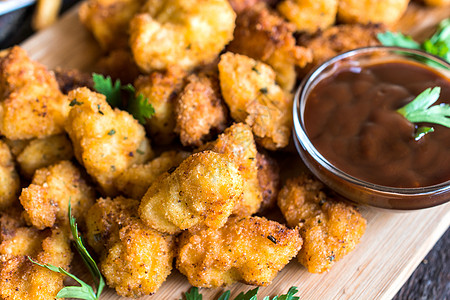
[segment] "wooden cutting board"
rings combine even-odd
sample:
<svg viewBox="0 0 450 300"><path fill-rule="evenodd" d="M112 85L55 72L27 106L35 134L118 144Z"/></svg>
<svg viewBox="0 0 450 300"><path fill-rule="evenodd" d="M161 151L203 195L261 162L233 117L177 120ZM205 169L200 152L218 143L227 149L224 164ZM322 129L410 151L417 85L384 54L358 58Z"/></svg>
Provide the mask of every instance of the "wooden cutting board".
<svg viewBox="0 0 450 300"><path fill-rule="evenodd" d="M298 286L300 299L391 299L401 287L428 252L450 225L450 203L433 208L410 212L394 212L366 207L361 207L362 214L368 221L367 230L356 250L340 261L326 274L310 274L295 259L282 270L270 286L261 288L259 296L275 295L285 292L293 285ZM33 36L22 44L32 58L39 61L49 67L77 68L88 71L101 54L92 37L78 21L76 7L52 27ZM413 4L396 28L421 39L431 34L439 21L450 16L450 8L424 8ZM156 294L142 299L181 299L183 293L190 289L188 281L175 269ZM89 273L80 262L74 264L72 272L90 283ZM225 289L201 289L205 299L216 299ZM253 287L238 283L228 287L234 296ZM117 299L121 298L111 289L106 289L100 299Z"/></svg>

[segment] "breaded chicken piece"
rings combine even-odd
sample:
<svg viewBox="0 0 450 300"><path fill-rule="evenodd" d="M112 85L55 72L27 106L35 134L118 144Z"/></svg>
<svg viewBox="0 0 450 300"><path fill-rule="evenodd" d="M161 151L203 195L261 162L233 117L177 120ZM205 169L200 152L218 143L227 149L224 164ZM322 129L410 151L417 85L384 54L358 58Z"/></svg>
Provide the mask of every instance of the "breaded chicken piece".
<svg viewBox="0 0 450 300"><path fill-rule="evenodd" d="M78 224L84 224L85 212L95 203L95 191L86 182L82 177L80 172L70 161L62 161L57 164L51 166L47 168L38 169L33 177L32 183L28 187L23 189L20 197L20 201L25 210L25 217L28 223L39 229L43 229L47 227L52 227L57 223L60 227L64 228L69 226L68 212L69 200L72 208L72 213L77 220Z"/></svg>
<svg viewBox="0 0 450 300"><path fill-rule="evenodd" d="M252 132L249 126L242 123L238 123L227 128L223 134L219 135L216 141L211 142L199 149L204 150L210 150L218 153L222 153L226 155L235 162L243 179L243 191L242 198L236 204L233 210L233 214L241 216L251 215L257 212L262 201L262 192L259 184L258 177L257 156L258 154Z"/></svg>
<svg viewBox="0 0 450 300"><path fill-rule="evenodd" d="M105 56L100 58L96 65L94 69L96 73L99 73L111 77L113 81L120 80L122 84L126 84L131 83L140 75L139 69L134 61L133 57L130 50L126 49L117 49L112 51Z"/></svg>
<svg viewBox="0 0 450 300"><path fill-rule="evenodd" d="M137 216L139 201L119 197L114 199L101 199L89 210L87 220L87 240L97 253L101 254L100 268L109 286L115 289L120 296L129 297L140 297L144 295L149 295L155 292L171 272L175 246L173 237L158 232L144 225Z"/></svg>
<svg viewBox="0 0 450 300"><path fill-rule="evenodd" d="M175 111L176 123L175 132L179 134L181 142L184 146L201 146L204 142L205 138L209 137L211 132L221 132L225 129L227 120L227 110L221 96L219 84L217 76L206 73L192 74L186 79L187 83L179 95L175 103Z"/></svg>
<svg viewBox="0 0 450 300"><path fill-rule="evenodd" d="M262 153L258 151L256 158L257 165L258 171L258 180L262 193L262 197L263 199L258 212L263 212L267 211L272 208L276 205L278 193L280 188L280 169L278 164L276 160L272 158L267 154Z"/></svg>
<svg viewBox="0 0 450 300"><path fill-rule="evenodd" d="M335 23L339 0L283 0L277 7L278 10L282 15L296 26L297 31L316 32L316 31L325 29L331 26Z"/></svg>
<svg viewBox="0 0 450 300"><path fill-rule="evenodd" d="M322 183L305 175L296 178L288 180L278 195L278 204L289 225L300 227L300 233L303 239L303 246L298 255L298 260L302 264L312 273L321 273L329 270L335 263L353 250L359 242L365 231L366 225L366 221L357 210L354 206L329 198L324 192Z"/></svg>
<svg viewBox="0 0 450 300"><path fill-rule="evenodd" d="M73 150L71 142L65 134L59 134L40 139L35 139L31 140L17 156L16 159L20 167L20 173L27 178L31 178L36 170L42 168L47 167L62 160L70 160L73 156Z"/></svg>
<svg viewBox="0 0 450 300"><path fill-rule="evenodd" d="M217 287L231 284L238 281L248 284L264 286L269 285L278 273L297 253L302 245L302 240L296 229L290 229L276 222L259 217L246 217L244 218L230 218L223 228L215 229L200 229L186 231L180 236L176 264L177 268L182 274L186 275L191 285L198 287Z"/></svg>
<svg viewBox="0 0 450 300"><path fill-rule="evenodd" d="M433 6L445 6L450 5L450 0L424 0L424 2L426 5Z"/></svg>
<svg viewBox="0 0 450 300"><path fill-rule="evenodd" d="M203 226L217 228L223 226L234 208L236 202L240 200L243 190L243 180L235 163L225 155L209 151L205 151L190 156L186 159L171 173L167 172L154 181L142 199L139 209L139 215L145 224L159 231L172 234L197 226Z"/></svg>
<svg viewBox="0 0 450 300"><path fill-rule="evenodd" d="M0 211L5 209L10 206L16 201L20 186L20 179L16 171L13 157L8 146L4 141L0 140Z"/></svg>
<svg viewBox="0 0 450 300"><path fill-rule="evenodd" d="M339 0L338 5L338 20L344 23L359 23L363 24L376 23L382 23L388 26L394 25L405 12L409 3L409 0L381 0L375 1L371 0L367 1L355 0Z"/></svg>
<svg viewBox="0 0 450 300"><path fill-rule="evenodd" d="M63 126L69 110L69 102L66 96L61 93L58 85L53 74L48 71L44 66L31 60L23 49L17 45L9 50L6 56L0 59L0 134L12 140L36 138L42 138L51 135L63 132Z"/></svg>
<svg viewBox="0 0 450 300"><path fill-rule="evenodd" d="M0 218L0 232L2 233L0 241L0 298L6 300L11 300L15 299L20 300L55 299L57 293L64 287L63 282L64 275L51 271L32 263L27 257L28 255L35 261L42 264L51 264L69 270L69 266L72 259L72 255L68 237L59 228L52 228L51 230L39 231L35 228L21 227L21 222L14 217L3 214Z"/></svg>
<svg viewBox="0 0 450 300"><path fill-rule="evenodd" d="M124 48L128 47L128 35L129 23L135 14L139 11L145 0L87 0L82 3L79 9L79 17L82 23L91 31L101 47L105 50Z"/></svg>
<svg viewBox="0 0 450 300"><path fill-rule="evenodd" d="M29 143L32 140L11 140L7 138L2 138L2 141L6 143L8 146L13 156L16 157L22 152Z"/></svg>
<svg viewBox="0 0 450 300"><path fill-rule="evenodd" d="M174 132L175 124L176 124L174 111L175 107L175 100L178 94L181 90L183 86L186 73L182 70L176 67L172 67L167 70L160 72L155 71L148 75L139 77L134 84L136 88L136 94L142 94L155 109L155 113L152 118L148 119L146 128L150 134L153 141L157 144L169 144L177 136Z"/></svg>
<svg viewBox="0 0 450 300"><path fill-rule="evenodd" d="M116 178L115 183L118 189L125 195L134 199L141 199L149 188L152 182L156 180L160 175L172 168L176 167L186 158L191 154L183 151L168 151L163 153L158 157L145 164L137 164L128 168Z"/></svg>
<svg viewBox="0 0 450 300"><path fill-rule="evenodd" d="M329 28L322 32L319 32L313 35L304 35L299 38L299 44L302 45L311 50L313 54L313 61L304 69L300 72L304 75L312 68L333 57L339 54L356 48L379 45L380 43L377 38L377 34L384 31L384 26L375 24L363 25L356 24L352 25L340 25Z"/></svg>
<svg viewBox="0 0 450 300"><path fill-rule="evenodd" d="M228 42L232 40L236 15L227 0L147 0L141 14L136 15L132 20L130 26L131 37L130 44L136 62L142 71L149 73L154 70L162 70L174 65L186 70L190 70L199 65L212 62Z"/></svg>
<svg viewBox="0 0 450 300"><path fill-rule="evenodd" d="M281 89L275 82L275 73L271 67L263 63L242 55L227 52L221 56L219 67L219 76L221 88L224 99L230 110L232 118L238 122L243 122L247 124L251 127L257 142L267 149L274 150L287 146L290 137L292 118L292 96Z"/></svg>
<svg viewBox="0 0 450 300"><path fill-rule="evenodd" d="M84 166L86 170L98 183L105 195L114 195L118 192L113 181L126 169L136 163L142 163L148 160L152 154L149 142L145 135L145 129L129 113L118 109L112 109L107 102L104 95L93 92L86 88L80 88L69 93L72 105L65 127L69 136L72 141L76 158Z"/></svg>
<svg viewBox="0 0 450 300"><path fill-rule="evenodd" d="M312 55L308 49L296 45L296 41L293 35L296 26L287 22L273 11L261 3L243 11L238 16L236 20L236 28L234 32L234 37L227 49L233 52L243 54L257 60L267 63L275 70L277 82L284 89L288 91L292 90L296 82L296 66L303 67L312 60Z"/></svg>
<svg viewBox="0 0 450 300"><path fill-rule="evenodd" d="M80 87L87 87L92 90L94 85L91 73L87 73L76 69L63 69L58 67L54 71L55 77L57 81L60 91L64 94L68 94L70 91Z"/></svg>
<svg viewBox="0 0 450 300"><path fill-rule="evenodd" d="M245 10L245 9L250 8L257 5L257 4L262 2L271 5L275 4L278 0L229 0L230 3L234 11L238 14L239 14Z"/></svg>

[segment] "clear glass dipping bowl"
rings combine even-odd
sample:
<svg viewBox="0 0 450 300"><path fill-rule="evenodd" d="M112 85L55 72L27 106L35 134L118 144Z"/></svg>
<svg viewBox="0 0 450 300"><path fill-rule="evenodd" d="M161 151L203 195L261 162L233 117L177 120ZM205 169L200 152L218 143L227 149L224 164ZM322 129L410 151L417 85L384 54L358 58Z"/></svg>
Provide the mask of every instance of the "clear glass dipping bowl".
<svg viewBox="0 0 450 300"><path fill-rule="evenodd" d="M376 62L405 60L427 65L450 79L450 64L441 59L422 51L395 47L378 46L356 49L339 55L329 60L312 70L299 87L294 98L293 118L294 122L293 135L296 147L303 161L312 172L316 176L329 187L338 193L352 201L362 204L383 208L401 210L409 210L426 208L442 204L450 200L450 180L436 185L417 188L401 188L378 185L355 178L337 168L318 152L307 136L303 117L306 101L310 92L317 82L344 66L359 66Z"/></svg>

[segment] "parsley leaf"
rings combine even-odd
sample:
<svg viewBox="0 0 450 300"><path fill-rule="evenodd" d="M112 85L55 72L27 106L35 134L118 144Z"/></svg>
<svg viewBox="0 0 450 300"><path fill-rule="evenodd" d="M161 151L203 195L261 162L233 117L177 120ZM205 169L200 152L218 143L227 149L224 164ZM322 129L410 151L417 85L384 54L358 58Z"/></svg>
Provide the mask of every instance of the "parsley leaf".
<svg viewBox="0 0 450 300"><path fill-rule="evenodd" d="M121 94L121 89L122 91L120 80L116 80L113 84L110 76L105 77L100 74L93 73L94 89L98 92L106 96L107 102L113 107L121 107L122 103Z"/></svg>
<svg viewBox="0 0 450 300"><path fill-rule="evenodd" d="M298 287L292 286L289 290L287 294L284 294L279 296L275 296L272 300L299 300L300 298L294 295L298 293ZM246 293L242 292L232 300L257 300L257 295L259 287L253 289L246 292ZM202 300L202 295L198 291L198 287L192 287L190 291L185 293L185 300ZM230 291L228 290L220 296L217 300L230 300ZM265 300L270 300L270 296L267 296L262 299Z"/></svg>
<svg viewBox="0 0 450 300"><path fill-rule="evenodd" d="M197 287L192 287L190 290L190 292L186 292L185 295L186 300L202 300L202 296L203 295L199 294L198 289Z"/></svg>
<svg viewBox="0 0 450 300"><path fill-rule="evenodd" d="M404 34L400 33L395 33L388 31L383 33L379 33L377 36L378 39L383 45L388 46L394 46L407 48L414 49L419 49L421 48L420 44L416 42L409 36L405 36Z"/></svg>
<svg viewBox="0 0 450 300"><path fill-rule="evenodd" d="M130 97L128 103L128 112L132 114L134 118L138 120L141 124L145 124L147 119L151 118L155 113L154 107L149 103L148 99L143 96L143 94L140 94L136 97L134 97L135 93L135 88L130 84L126 86L125 85L124 90L130 91Z"/></svg>
<svg viewBox="0 0 450 300"><path fill-rule="evenodd" d="M246 293L242 292L239 294L238 295L234 300L257 300L257 295L259 288L260 287L255 287L257 288L247 291Z"/></svg>

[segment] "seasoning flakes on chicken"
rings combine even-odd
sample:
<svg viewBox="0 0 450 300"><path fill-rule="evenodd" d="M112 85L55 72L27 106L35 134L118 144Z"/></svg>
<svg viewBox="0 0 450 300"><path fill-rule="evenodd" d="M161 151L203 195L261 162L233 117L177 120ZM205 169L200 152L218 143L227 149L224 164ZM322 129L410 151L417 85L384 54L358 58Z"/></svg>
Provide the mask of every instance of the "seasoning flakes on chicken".
<svg viewBox="0 0 450 300"><path fill-rule="evenodd" d="M353 250L359 242L365 231L366 225L366 221L354 206L348 204L328 197L323 190L324 188L323 184L307 175L303 175L296 178L288 180L286 184L281 190L278 196L278 204L289 226L298 226L303 240L303 246L298 255L298 260L302 264L312 273L321 273L327 271L338 261Z"/></svg>
<svg viewBox="0 0 450 300"><path fill-rule="evenodd" d="M20 179L15 168L14 160L10 150L8 146L4 141L0 140L0 211L5 209L10 206L17 201L17 195L19 191L20 185Z"/></svg>
<svg viewBox="0 0 450 300"><path fill-rule="evenodd" d="M204 151L190 156L186 159L172 172L166 172L153 182L141 202L139 209L139 214L144 223L159 231L173 234L197 226L203 226L217 228L223 226L230 215L236 203L242 198L243 186L243 180L237 166L232 159L225 155L209 151Z"/></svg>
<svg viewBox="0 0 450 300"><path fill-rule="evenodd" d="M218 287L231 284L237 281L243 282L248 284L264 286L269 285L276 275L297 253L302 245L302 240L296 229L290 229L276 222L259 217L247 217L243 218L230 218L224 227L216 229L197 229L186 231L182 234L179 240L179 247L176 259L176 266L180 272L186 275L191 285L199 287Z"/></svg>

